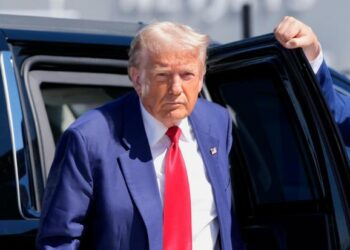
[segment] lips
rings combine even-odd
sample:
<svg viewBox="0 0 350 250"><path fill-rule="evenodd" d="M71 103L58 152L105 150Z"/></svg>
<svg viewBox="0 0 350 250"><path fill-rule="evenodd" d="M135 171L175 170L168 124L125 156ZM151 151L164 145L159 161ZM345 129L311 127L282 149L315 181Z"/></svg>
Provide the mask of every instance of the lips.
<svg viewBox="0 0 350 250"><path fill-rule="evenodd" d="M174 108L175 106L175 108L180 106L184 106L186 104L183 102L168 102L164 104L166 105L164 106L168 106L169 108L169 106Z"/></svg>
<svg viewBox="0 0 350 250"><path fill-rule="evenodd" d="M182 102L168 102L165 104L174 105L183 105L186 103Z"/></svg>

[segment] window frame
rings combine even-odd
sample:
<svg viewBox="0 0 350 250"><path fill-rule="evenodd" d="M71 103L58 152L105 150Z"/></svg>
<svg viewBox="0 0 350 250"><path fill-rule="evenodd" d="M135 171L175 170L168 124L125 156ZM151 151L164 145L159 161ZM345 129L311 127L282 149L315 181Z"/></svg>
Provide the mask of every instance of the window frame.
<svg viewBox="0 0 350 250"><path fill-rule="evenodd" d="M89 86L111 86L130 87L132 86L126 74L100 72L97 70L94 72L82 71L85 66L90 68L95 66L100 68L104 66L108 67L121 68L126 72L127 60L96 58L60 56L39 55L28 57L23 63L22 68L26 90L27 88L29 102L35 119L35 126L38 136L39 149L42 166L42 177L45 184L55 152L55 145L49 121L40 87L41 83L50 84L74 85ZM57 70L47 69L42 69L38 68L39 64L64 66L71 65L76 65L81 67L81 71Z"/></svg>
<svg viewBox="0 0 350 250"><path fill-rule="evenodd" d="M9 124L11 136L14 168L18 209L18 211L21 217L28 220L39 217L35 207L38 201L35 196L34 205L32 202L31 196L29 200L29 207L25 208L23 206L21 188L20 190L19 165L18 161L20 149L26 150L25 131L25 127L24 123L25 117L22 108L19 89L18 87L12 62L12 56L10 51L2 51L0 54L0 61L2 73L2 78L4 89L5 99L7 108ZM30 180L27 177L28 184L23 186L26 193L30 195L31 191L29 185ZM27 172L31 170L26 166L24 166ZM24 127L22 131L22 126Z"/></svg>

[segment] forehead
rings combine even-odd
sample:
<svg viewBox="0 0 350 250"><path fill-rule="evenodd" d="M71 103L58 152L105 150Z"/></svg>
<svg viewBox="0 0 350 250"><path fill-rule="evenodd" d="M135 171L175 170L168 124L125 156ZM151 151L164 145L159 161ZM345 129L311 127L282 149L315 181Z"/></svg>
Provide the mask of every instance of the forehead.
<svg viewBox="0 0 350 250"><path fill-rule="evenodd" d="M168 67L190 67L192 68L201 66L201 60L199 56L199 51L195 50L175 50L170 48L158 53L147 51L144 54L143 59L144 57L145 66L149 68L150 67L154 68L155 67L159 68Z"/></svg>

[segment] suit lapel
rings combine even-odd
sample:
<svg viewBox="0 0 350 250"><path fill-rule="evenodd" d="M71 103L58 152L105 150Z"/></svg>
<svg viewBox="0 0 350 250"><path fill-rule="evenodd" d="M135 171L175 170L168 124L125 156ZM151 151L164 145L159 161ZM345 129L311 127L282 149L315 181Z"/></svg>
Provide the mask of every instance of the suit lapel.
<svg viewBox="0 0 350 250"><path fill-rule="evenodd" d="M219 155L215 150L220 150L219 145L219 140L211 135L211 129L220 129L218 128L210 128L209 123L203 122L203 117L205 117L205 112L202 112L199 101L198 101L195 108L192 113L189 119L193 128L193 132L195 136L207 171L208 177L213 189L213 193L218 217L219 227L220 225L221 246L226 250L225 241L226 243L225 235L229 235L229 232L227 232L226 224L224 221L229 214L229 208L227 204L225 189L225 182L222 178L219 173Z"/></svg>
<svg viewBox="0 0 350 250"><path fill-rule="evenodd" d="M210 123L206 123L199 117L205 117L205 114L201 114L200 108L198 108L198 102L196 107L193 111L189 119L193 128L193 132L195 136L206 168L209 179L213 188L215 199L217 203L219 198L225 198L225 185L224 180L220 177L218 169L220 167L219 164L218 154L215 150L220 150L219 145L219 140L211 135L211 129L220 129L218 128L211 128L208 124Z"/></svg>
<svg viewBox="0 0 350 250"><path fill-rule="evenodd" d="M144 127L141 114L138 97L135 94L127 105L124 113L125 125L123 135L123 140L128 150L123 154L118 157L118 161L121 167L127 185L134 201L144 221L147 230L150 249L162 249L162 235L163 211L162 207L151 153Z"/></svg>

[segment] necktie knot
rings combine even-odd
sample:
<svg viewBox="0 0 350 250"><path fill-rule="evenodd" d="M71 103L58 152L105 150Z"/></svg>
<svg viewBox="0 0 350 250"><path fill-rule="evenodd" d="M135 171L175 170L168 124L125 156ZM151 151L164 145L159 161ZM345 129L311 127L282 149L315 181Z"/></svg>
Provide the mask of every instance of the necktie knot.
<svg viewBox="0 0 350 250"><path fill-rule="evenodd" d="M168 136L172 143L178 143L178 141L180 137L181 133L181 129L177 126L175 126L168 128L168 129L166 133L167 137Z"/></svg>

